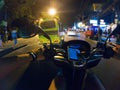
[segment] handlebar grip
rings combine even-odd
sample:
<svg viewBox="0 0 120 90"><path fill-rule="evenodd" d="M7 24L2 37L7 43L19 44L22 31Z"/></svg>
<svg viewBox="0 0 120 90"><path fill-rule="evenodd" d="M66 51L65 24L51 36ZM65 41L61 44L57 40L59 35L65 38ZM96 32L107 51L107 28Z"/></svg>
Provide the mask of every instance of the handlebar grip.
<svg viewBox="0 0 120 90"><path fill-rule="evenodd" d="M35 61L37 59L37 55L36 54L32 52L28 52L31 57L32 55L32 61Z"/></svg>
<svg viewBox="0 0 120 90"><path fill-rule="evenodd" d="M37 49L35 49L30 52L27 53L31 56L32 56L32 58L33 60L31 61L37 60L39 57L40 56L44 53L43 52L41 48Z"/></svg>

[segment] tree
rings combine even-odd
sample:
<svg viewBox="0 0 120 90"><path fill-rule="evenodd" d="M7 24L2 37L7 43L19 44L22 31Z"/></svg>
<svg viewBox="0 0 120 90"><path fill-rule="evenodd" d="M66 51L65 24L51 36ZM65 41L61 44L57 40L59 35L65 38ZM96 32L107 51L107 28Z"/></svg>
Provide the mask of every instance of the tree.
<svg viewBox="0 0 120 90"><path fill-rule="evenodd" d="M8 18L8 19L10 22L15 19L18 18L26 16L29 17L34 18L33 12L34 10L33 11L34 8L33 7L35 4L37 0L5 0L5 5L7 6Z"/></svg>

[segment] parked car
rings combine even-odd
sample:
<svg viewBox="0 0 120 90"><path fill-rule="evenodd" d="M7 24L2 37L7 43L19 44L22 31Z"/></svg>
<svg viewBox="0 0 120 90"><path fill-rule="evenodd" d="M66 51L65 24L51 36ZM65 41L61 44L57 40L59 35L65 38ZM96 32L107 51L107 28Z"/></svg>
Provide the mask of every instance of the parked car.
<svg viewBox="0 0 120 90"><path fill-rule="evenodd" d="M70 36L76 36L77 34L75 30L69 30L68 32L67 30L67 35Z"/></svg>

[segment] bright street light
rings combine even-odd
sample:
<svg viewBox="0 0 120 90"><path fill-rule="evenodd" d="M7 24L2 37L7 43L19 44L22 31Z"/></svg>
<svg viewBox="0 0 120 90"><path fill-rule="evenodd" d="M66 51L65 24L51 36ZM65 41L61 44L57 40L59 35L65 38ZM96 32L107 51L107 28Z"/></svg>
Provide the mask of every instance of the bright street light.
<svg viewBox="0 0 120 90"><path fill-rule="evenodd" d="M52 9L49 9L49 13L52 17L53 16L56 14L56 10L54 8L50 8Z"/></svg>

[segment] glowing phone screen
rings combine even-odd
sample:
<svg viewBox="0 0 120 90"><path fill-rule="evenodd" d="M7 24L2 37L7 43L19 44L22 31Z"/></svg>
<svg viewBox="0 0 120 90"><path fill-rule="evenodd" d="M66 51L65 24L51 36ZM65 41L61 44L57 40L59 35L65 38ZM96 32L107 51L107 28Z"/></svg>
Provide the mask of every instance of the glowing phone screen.
<svg viewBox="0 0 120 90"><path fill-rule="evenodd" d="M78 61L79 60L80 50L78 48L81 46L69 46L68 49L68 57L71 61L72 60Z"/></svg>

